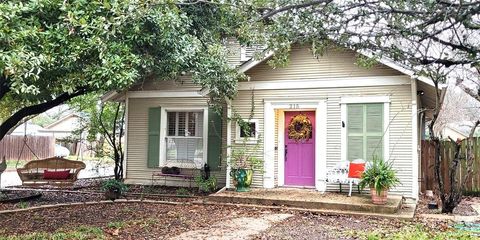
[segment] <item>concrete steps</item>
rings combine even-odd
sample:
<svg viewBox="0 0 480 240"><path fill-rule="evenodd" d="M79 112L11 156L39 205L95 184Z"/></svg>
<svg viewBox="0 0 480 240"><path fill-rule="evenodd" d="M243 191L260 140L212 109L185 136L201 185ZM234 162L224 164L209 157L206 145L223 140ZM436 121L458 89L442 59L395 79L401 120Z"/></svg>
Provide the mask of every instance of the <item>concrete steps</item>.
<svg viewBox="0 0 480 240"><path fill-rule="evenodd" d="M318 210L339 211L384 214L396 214L402 205L402 198L399 196L389 196L387 204L383 205L375 205L371 203L370 195L360 194L349 197L345 194L331 193L327 193L323 194L314 190L304 189L252 189L252 192L240 193L228 190L214 194L208 197L209 202L239 204L247 204L271 206L282 206Z"/></svg>

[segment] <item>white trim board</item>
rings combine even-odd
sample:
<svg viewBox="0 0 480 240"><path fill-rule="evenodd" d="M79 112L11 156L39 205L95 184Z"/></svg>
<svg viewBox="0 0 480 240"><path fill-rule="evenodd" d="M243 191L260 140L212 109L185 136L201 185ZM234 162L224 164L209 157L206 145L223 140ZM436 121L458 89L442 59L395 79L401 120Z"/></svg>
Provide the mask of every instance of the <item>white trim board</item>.
<svg viewBox="0 0 480 240"><path fill-rule="evenodd" d="M356 103L384 103L383 109L384 121L383 120L384 130L383 140L384 142L383 147L384 159L390 160L390 120L390 101L389 96L365 96L363 97L342 97L340 102L341 104L341 120L342 124L341 129L341 161L347 160L347 136L346 125L344 128L343 123L347 124L347 104Z"/></svg>
<svg viewBox="0 0 480 240"><path fill-rule="evenodd" d="M418 199L419 189L419 168L420 170L419 159L418 130L418 113L417 108L418 110L417 95L417 82L412 78L411 89L411 97L412 105L411 109L412 113L412 167L412 193L411 197L414 199Z"/></svg>
<svg viewBox="0 0 480 240"><path fill-rule="evenodd" d="M341 104L362 103L390 103L390 97L388 96L381 95L377 96L359 96L345 97L341 97L340 105Z"/></svg>
<svg viewBox="0 0 480 240"><path fill-rule="evenodd" d="M315 189L321 192L326 192L326 186L326 138L320 137L326 135L327 130L326 121L327 107L326 100L322 99L299 99L295 100L289 99L278 99L274 100L264 100L264 174L263 176L264 188L275 188L275 183L274 179L275 171L274 166L275 156L275 124L265 124L275 122L275 109L282 110L279 121L284 121L284 111L297 111L309 109L316 112L316 131L315 154ZM278 143L279 145L277 149L278 153L278 167L277 171L278 177L278 186L284 186L284 156L283 135L284 133L282 129L278 134L279 139ZM284 122L279 122L279 127L284 126Z"/></svg>
<svg viewBox="0 0 480 240"><path fill-rule="evenodd" d="M160 134L160 141L159 152L160 156L159 157L160 161L159 162L159 166L164 166L166 163L166 149L167 123L167 112L170 111L202 111L203 113L203 137L202 135L203 143L203 161L202 165L207 162L208 137L208 107L201 107L195 106L189 107L185 107L177 108L179 107L160 106L161 108Z"/></svg>
<svg viewBox="0 0 480 240"><path fill-rule="evenodd" d="M253 137L248 137L244 138L240 137L240 127L238 123L239 122L236 122L235 141L235 143L243 143L245 142L247 144L256 144L258 141L260 133L259 130L259 119L242 119L246 122L251 123L255 123L255 136Z"/></svg>
<svg viewBox="0 0 480 240"><path fill-rule="evenodd" d="M397 85L409 85L411 82L410 78L401 75L396 76L382 76L360 77L336 78L329 78L289 80L263 81L258 81L238 82L238 90L249 90L253 89L258 90L293 89L327 88L350 87L386 86Z"/></svg>

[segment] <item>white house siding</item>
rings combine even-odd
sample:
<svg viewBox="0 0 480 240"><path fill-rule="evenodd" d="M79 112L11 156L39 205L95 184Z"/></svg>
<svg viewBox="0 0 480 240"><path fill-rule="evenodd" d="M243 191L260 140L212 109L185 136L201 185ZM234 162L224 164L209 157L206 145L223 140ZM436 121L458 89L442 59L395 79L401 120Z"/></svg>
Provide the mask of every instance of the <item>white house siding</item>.
<svg viewBox="0 0 480 240"><path fill-rule="evenodd" d="M369 69L356 66L356 53L349 50L334 50L327 52L322 56L317 59L312 55L310 50L306 47L297 46L292 48L289 65L283 68L278 68L274 69L266 63L261 63L246 73L250 76L250 81L264 81L287 80L327 80L328 78L351 77L384 76L401 75L401 73L384 65L378 65Z"/></svg>
<svg viewBox="0 0 480 240"><path fill-rule="evenodd" d="M263 105L262 103L264 98L283 98L290 96L319 99L326 99L327 103L327 167L333 167L337 162L341 161L341 125L340 102L341 96L374 95L389 95L391 100L390 109L390 158L393 162L403 185L401 185L391 191L401 193L411 193L412 177L411 169L412 159L411 130L411 92L410 85L395 85L397 86L365 87L333 88L314 89L290 90L255 90L255 100L256 104L253 119L259 119L259 132L263 133L264 126L263 117ZM233 103L237 112L243 116L247 117L250 112L251 91L240 91L237 97ZM253 187L263 187L262 171L258 171L254 176ZM263 159L263 148L260 148L255 155ZM328 190L336 190L338 185L328 184ZM279 165L275 162L275 174ZM235 132L237 126L233 125L232 132ZM274 152L275 159L278 159L278 153ZM278 142L278 137L283 137L276 134L276 142ZM233 145L239 148L239 143ZM275 186L279 183L275 181ZM277 176L274 180L278 181Z"/></svg>
<svg viewBox="0 0 480 240"><path fill-rule="evenodd" d="M411 92L410 77L406 76L398 76L400 73L385 66L377 66L370 69L361 68L355 65L355 54L350 51L330 52L316 60L307 49L293 48L290 65L285 68L271 69L265 62L246 72L250 77L250 82L240 84L240 90L232 103L233 109L243 117L248 118L252 109L252 93L254 97L253 119L259 119L259 131L263 136L264 130L264 99L279 99L298 98L326 100L327 106L326 122L327 126L327 143L326 147L327 167L333 167L337 161L341 161L341 119L340 100L342 96L357 96L386 95L390 96L390 160L392 160L402 184L391 191L399 194L412 195L412 129ZM293 85L293 88L278 89L266 87L255 87L257 83L275 81L279 83L290 80L332 81L342 80L342 84L348 82L349 87L338 85L334 87L323 87L311 88L304 86ZM378 86L353 86L358 83L358 76L363 80L372 81L372 85L381 78L397 79L402 85L395 84ZM263 187L263 171L257 171L254 175L253 187ZM280 153L275 152L275 185L278 184L277 170L278 166L277 160ZM338 189L338 184L328 184L327 190L334 190ZM263 158L263 146L254 154L258 157ZM235 136L232 134L233 147L241 146L235 143ZM275 133L275 142L278 143L278 137L283 137ZM232 133L236 131L236 124L232 124ZM250 88L255 90L245 90ZM279 114L275 114L277 119Z"/></svg>
<svg viewBox="0 0 480 240"><path fill-rule="evenodd" d="M203 107L207 106L207 98L165 98L128 98L127 135L127 147L126 170L126 182L130 183L147 184L151 184L151 175L153 171L160 171L157 169L147 168L148 125L148 109L152 107ZM212 171L212 175L217 177L220 186L225 185L225 161L222 161L222 168L217 171ZM179 185L188 186L188 184L182 179L171 178L167 182L168 185ZM191 186L195 186L194 182ZM163 183L163 180L159 180Z"/></svg>

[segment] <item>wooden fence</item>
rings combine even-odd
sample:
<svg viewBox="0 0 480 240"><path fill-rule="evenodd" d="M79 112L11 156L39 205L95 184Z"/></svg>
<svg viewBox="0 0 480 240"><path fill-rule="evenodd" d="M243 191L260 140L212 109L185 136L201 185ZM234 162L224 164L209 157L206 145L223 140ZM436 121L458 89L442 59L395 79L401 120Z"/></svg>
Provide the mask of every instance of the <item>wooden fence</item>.
<svg viewBox="0 0 480 240"><path fill-rule="evenodd" d="M421 146L421 191L430 190L437 190L438 188L435 178L434 167L435 162L434 157L434 146L427 140L423 140ZM480 138L475 138L473 147L475 159L473 165L473 172L468 179L465 187L465 191L468 192L476 193L480 192ZM448 173L452 161L454 157L454 144L448 140L441 143L441 172L444 179L445 189L449 189L450 187L448 177ZM466 173L465 161L462 161L462 164L457 173L457 179L463 178ZM460 153L466 155L466 141L464 141Z"/></svg>
<svg viewBox="0 0 480 240"><path fill-rule="evenodd" d="M55 146L55 138L48 136L27 136L27 143L32 151L29 150L27 146L24 146L24 136L17 136L7 135L0 142L0 158L4 157L8 160L33 160L38 159L34 156L37 155L40 159L54 156ZM23 146L24 149L20 157L19 155ZM31 152L34 151L35 155Z"/></svg>

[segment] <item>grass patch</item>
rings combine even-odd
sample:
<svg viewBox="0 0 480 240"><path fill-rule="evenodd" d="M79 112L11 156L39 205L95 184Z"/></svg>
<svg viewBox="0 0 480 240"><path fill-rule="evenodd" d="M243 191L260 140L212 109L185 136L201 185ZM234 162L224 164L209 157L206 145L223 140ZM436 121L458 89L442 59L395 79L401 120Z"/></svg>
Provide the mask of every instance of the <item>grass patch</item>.
<svg viewBox="0 0 480 240"><path fill-rule="evenodd" d="M16 169L17 161L15 160L8 160L6 161L7 165L7 169ZM18 167L22 167L28 162L25 160L19 160L18 163Z"/></svg>
<svg viewBox="0 0 480 240"><path fill-rule="evenodd" d="M476 236L472 233L467 232L454 229L453 228L449 230L445 231L433 230L429 230L424 227L420 225L416 225L403 228L398 231L390 232L387 233L378 231L360 232L351 233L350 235L356 238L368 240L411 240L413 239L418 240L429 240L460 239L467 240L474 239L478 239L478 236Z"/></svg>
<svg viewBox="0 0 480 240"><path fill-rule="evenodd" d="M109 222L107 225L108 228L113 228L118 229L123 227L127 224L124 222L120 221L118 222Z"/></svg>
<svg viewBox="0 0 480 240"><path fill-rule="evenodd" d="M42 232L38 233L33 233L21 235L12 236L4 237L0 236L0 240L71 240L69 239L75 240L98 239L106 239L106 238L102 229L97 227L90 227L82 226L73 231L60 231L53 233L46 233Z"/></svg>

